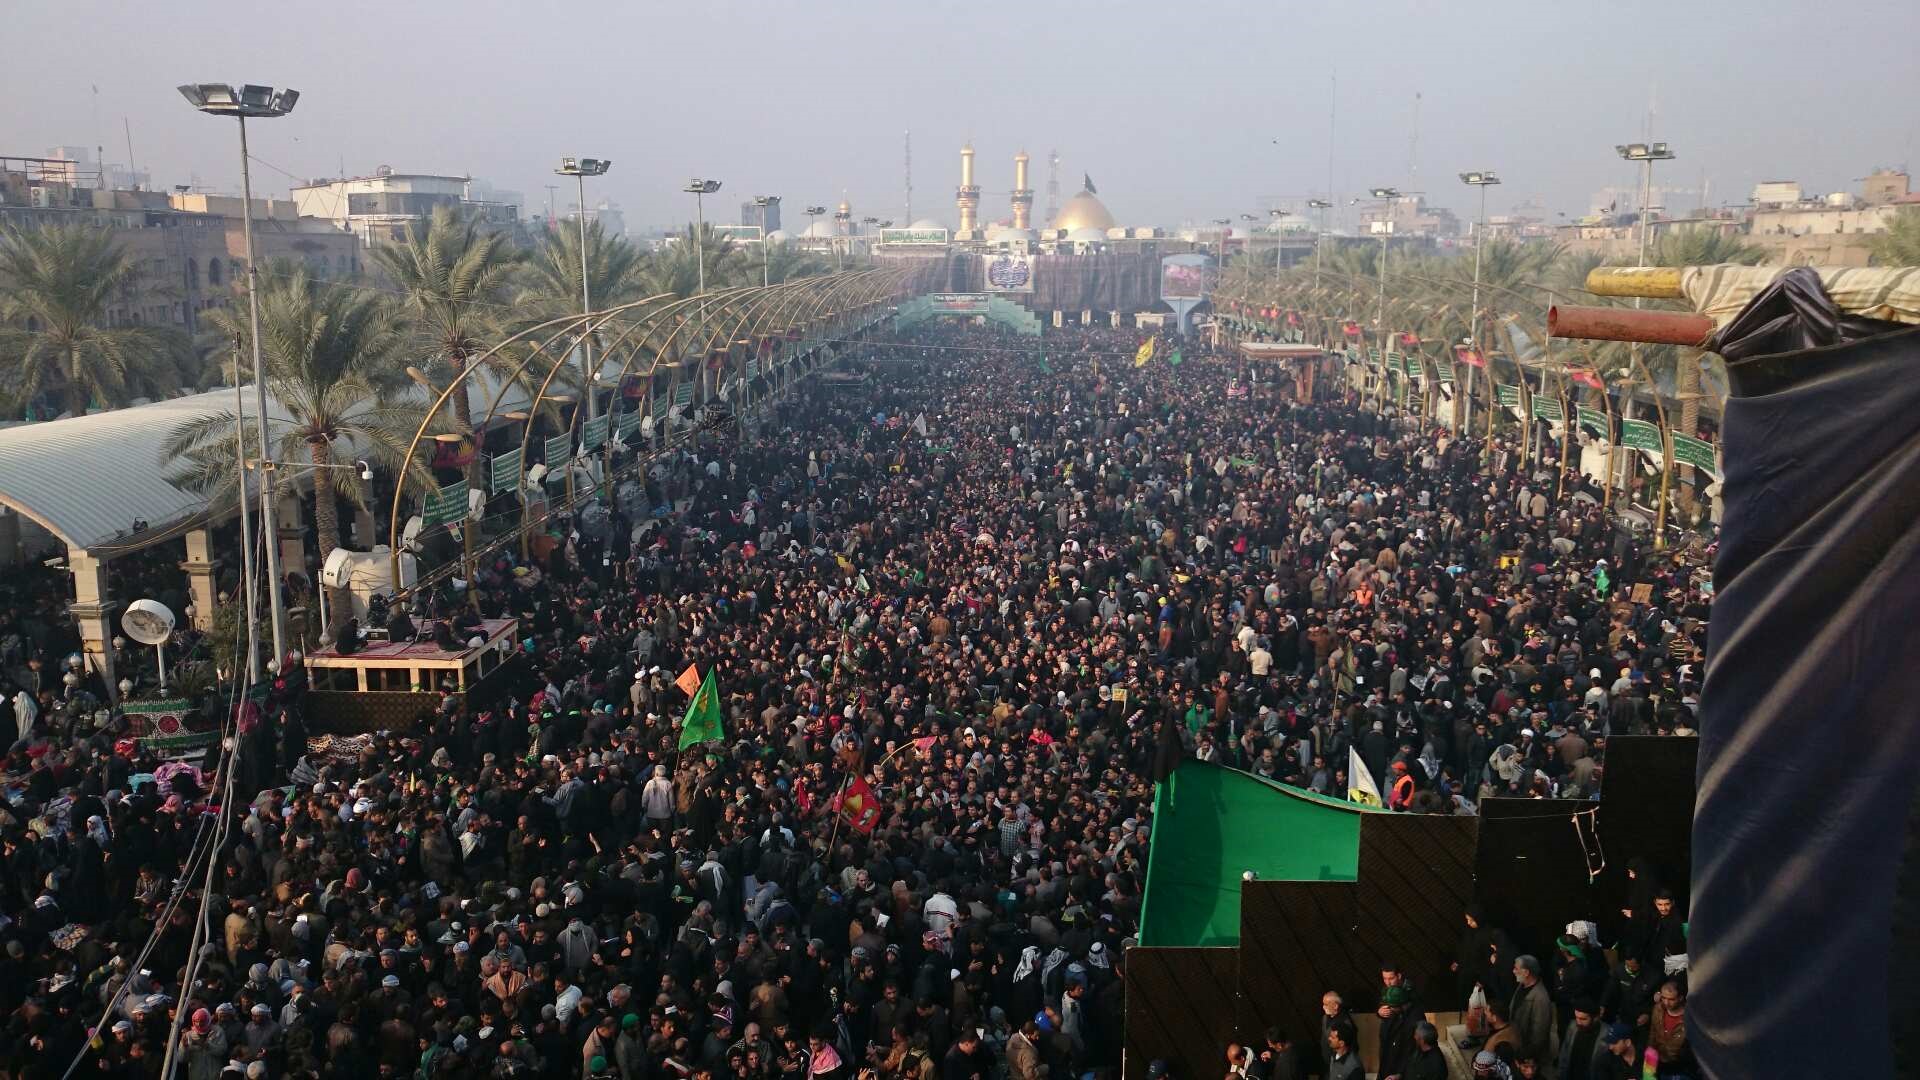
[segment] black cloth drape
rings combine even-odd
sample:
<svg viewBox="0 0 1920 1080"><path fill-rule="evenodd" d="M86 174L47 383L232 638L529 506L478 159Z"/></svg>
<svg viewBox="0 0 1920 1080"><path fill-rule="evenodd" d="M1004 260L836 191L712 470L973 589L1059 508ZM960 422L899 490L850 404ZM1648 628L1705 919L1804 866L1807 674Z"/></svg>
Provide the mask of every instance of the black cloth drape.
<svg viewBox="0 0 1920 1080"><path fill-rule="evenodd" d="M1733 395L1724 413L1725 505L1701 712L1697 802L1693 828L1690 1036L1705 1075L1725 1080L1775 1076L1895 1076L1895 1057L1913 1053L1916 998L1915 901L1899 884L1915 856L1916 780L1920 778L1920 328L1732 364ZM1809 300L1789 284L1752 304L1746 326L1776 342L1836 340L1817 331L1797 337L1775 317Z"/></svg>

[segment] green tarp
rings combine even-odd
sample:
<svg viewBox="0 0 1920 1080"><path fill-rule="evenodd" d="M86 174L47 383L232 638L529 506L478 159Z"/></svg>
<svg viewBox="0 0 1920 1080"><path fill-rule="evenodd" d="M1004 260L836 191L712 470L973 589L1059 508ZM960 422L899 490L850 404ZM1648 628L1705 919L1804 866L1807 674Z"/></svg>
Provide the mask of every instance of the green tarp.
<svg viewBox="0 0 1920 1080"><path fill-rule="evenodd" d="M1239 944L1241 885L1249 869L1262 881L1357 881L1361 814L1375 812L1241 772L1188 759L1182 762L1167 782L1157 784L1139 942L1146 946L1231 946Z"/></svg>

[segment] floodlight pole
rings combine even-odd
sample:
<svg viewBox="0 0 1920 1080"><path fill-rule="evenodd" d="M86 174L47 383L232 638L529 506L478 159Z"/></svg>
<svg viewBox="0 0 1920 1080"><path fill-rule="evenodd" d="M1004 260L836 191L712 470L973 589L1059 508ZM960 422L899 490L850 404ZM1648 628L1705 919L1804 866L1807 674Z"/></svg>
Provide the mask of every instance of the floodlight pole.
<svg viewBox="0 0 1920 1080"><path fill-rule="evenodd" d="M267 401L260 329L259 286L251 210L250 164L244 111L236 114L239 126L243 187L243 230L247 270L252 359L256 392L256 427L262 460L260 502L268 582L268 591L274 658L270 666L277 675L285 661L285 612L281 594L281 571L274 478L267 422Z"/></svg>
<svg viewBox="0 0 1920 1080"><path fill-rule="evenodd" d="M589 325L591 318L591 309L584 184L585 170L576 171L578 195L580 248L582 275L583 329L581 343L582 353L583 385L586 401L586 419L592 419L595 415L596 404L594 391L595 375L591 359L591 330Z"/></svg>

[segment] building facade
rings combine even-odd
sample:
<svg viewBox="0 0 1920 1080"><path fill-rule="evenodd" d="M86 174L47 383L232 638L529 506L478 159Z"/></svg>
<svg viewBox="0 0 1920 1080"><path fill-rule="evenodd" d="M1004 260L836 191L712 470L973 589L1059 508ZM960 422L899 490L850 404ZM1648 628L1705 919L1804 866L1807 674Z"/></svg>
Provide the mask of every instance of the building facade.
<svg viewBox="0 0 1920 1080"><path fill-rule="evenodd" d="M404 241L410 226L423 226L437 208L448 207L478 216L485 223L508 229L517 228L520 208L515 204L485 201L474 197L493 190L464 176L396 173L384 166L370 177L324 179L291 188L290 195L299 217L327 222L340 231L350 233L367 246Z"/></svg>

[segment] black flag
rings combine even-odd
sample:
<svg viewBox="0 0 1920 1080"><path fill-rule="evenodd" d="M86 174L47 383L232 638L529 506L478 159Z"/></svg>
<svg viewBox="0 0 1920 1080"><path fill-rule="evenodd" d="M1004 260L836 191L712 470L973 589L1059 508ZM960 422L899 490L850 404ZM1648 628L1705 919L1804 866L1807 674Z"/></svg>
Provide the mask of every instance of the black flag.
<svg viewBox="0 0 1920 1080"><path fill-rule="evenodd" d="M1090 175L1083 173L1084 188L1089 193L1093 193L1097 194L1097 189L1091 180Z"/></svg>
<svg viewBox="0 0 1920 1080"><path fill-rule="evenodd" d="M1181 730L1182 717L1173 708L1166 708L1159 725L1151 775L1156 782L1165 781L1186 757L1186 749Z"/></svg>

